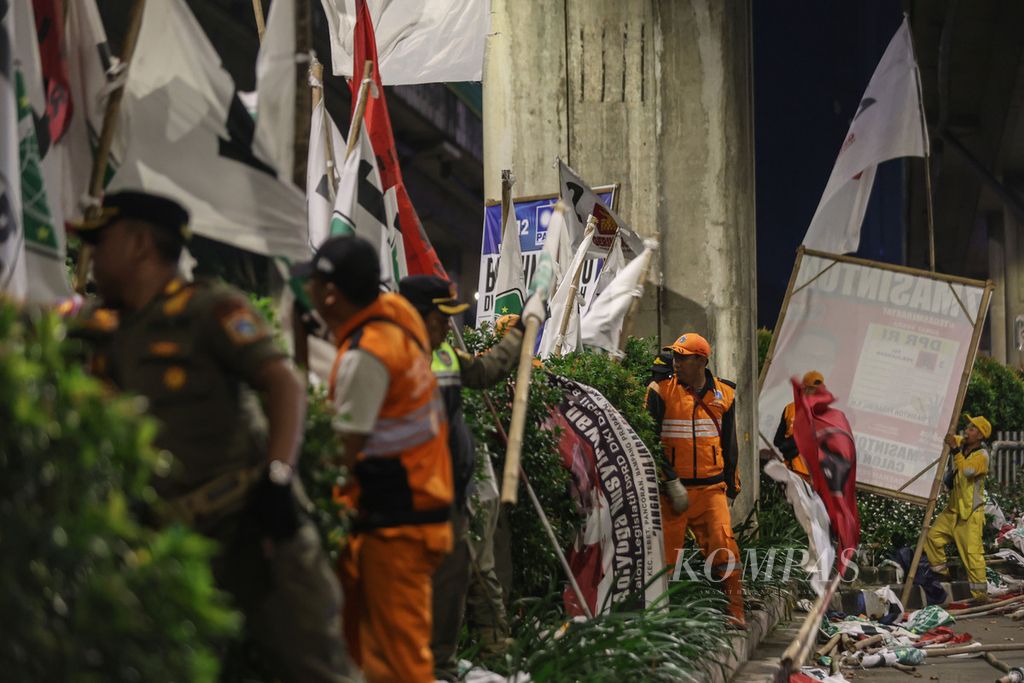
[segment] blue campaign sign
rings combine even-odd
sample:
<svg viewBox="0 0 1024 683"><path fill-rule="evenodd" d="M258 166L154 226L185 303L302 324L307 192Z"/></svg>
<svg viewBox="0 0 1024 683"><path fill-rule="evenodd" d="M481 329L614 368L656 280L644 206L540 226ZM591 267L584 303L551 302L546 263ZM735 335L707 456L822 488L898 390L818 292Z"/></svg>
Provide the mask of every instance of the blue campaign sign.
<svg viewBox="0 0 1024 683"><path fill-rule="evenodd" d="M524 254L542 249L547 235L547 227L558 197L553 197L536 200L515 202L516 223L520 238L520 248ZM482 243L482 256L499 253L502 233L501 226L501 204L485 206L484 233ZM596 193L607 206L611 204L613 197L612 191Z"/></svg>

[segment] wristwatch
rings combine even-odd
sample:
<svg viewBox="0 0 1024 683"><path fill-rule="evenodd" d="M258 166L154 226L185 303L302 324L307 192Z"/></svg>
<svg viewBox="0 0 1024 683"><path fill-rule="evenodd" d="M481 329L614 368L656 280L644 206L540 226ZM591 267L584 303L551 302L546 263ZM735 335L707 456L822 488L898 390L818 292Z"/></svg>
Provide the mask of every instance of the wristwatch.
<svg viewBox="0 0 1024 683"><path fill-rule="evenodd" d="M292 466L285 462L280 460L272 460L269 465L268 472L268 478L272 483L283 486L289 484L293 476L294 472Z"/></svg>

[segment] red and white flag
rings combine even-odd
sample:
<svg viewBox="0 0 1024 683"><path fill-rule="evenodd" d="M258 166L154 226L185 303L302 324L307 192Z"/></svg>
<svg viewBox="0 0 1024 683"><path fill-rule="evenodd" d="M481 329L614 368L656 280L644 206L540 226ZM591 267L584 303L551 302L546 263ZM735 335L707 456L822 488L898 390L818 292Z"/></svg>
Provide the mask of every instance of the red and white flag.
<svg viewBox="0 0 1024 683"><path fill-rule="evenodd" d="M855 251L859 248L861 228L874 180L877 165L890 159L909 156L924 156L929 144L922 123L922 107L919 95L917 69L912 46L908 22L905 18L882 57L866 89L842 146L824 192L803 241L804 247L839 254Z"/></svg>
<svg viewBox="0 0 1024 683"><path fill-rule="evenodd" d="M425 232L406 190L402 176L379 69L373 25L365 0L357 0L357 17L354 36L354 62L358 76L352 79L353 101L353 113L356 106L363 69L362 65L368 60L373 63L372 76L379 96L369 98L364 115L364 124L373 148L384 192L394 187L399 216L399 227L406 255L408 275L433 274L447 279L447 275Z"/></svg>

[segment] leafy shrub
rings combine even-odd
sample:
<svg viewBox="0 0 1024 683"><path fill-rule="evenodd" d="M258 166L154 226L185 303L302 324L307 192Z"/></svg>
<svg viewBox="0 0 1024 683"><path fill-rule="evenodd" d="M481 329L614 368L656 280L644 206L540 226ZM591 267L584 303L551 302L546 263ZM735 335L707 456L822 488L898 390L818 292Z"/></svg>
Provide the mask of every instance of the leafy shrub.
<svg viewBox="0 0 1024 683"><path fill-rule="evenodd" d="M0 519L0 583L5 587L0 612L7 628L0 644L0 669L7 680L132 681L216 681L219 667L214 648L238 632L239 616L227 607L226 597L214 588L208 563L213 547L207 540L179 526L158 532L143 526L133 512L156 500L148 482L152 473L169 466L168 456L152 447L156 424L144 416L140 400L112 395L99 382L85 374L59 320L52 314L24 315L0 301Z"/></svg>

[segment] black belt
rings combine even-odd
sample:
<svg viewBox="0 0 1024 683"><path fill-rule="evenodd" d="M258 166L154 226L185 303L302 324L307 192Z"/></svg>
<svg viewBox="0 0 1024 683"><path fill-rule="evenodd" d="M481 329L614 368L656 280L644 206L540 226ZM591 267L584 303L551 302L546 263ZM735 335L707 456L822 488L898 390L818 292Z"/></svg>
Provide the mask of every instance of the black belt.
<svg viewBox="0 0 1024 683"><path fill-rule="evenodd" d="M686 479L679 479L684 486L700 486L716 484L725 482L725 477L724 472L711 477Z"/></svg>
<svg viewBox="0 0 1024 683"><path fill-rule="evenodd" d="M422 525L440 523L449 521L451 516L451 505L447 507L424 510L403 510L383 512L371 512L359 514L352 526L353 532L365 532L377 529L411 525Z"/></svg>

